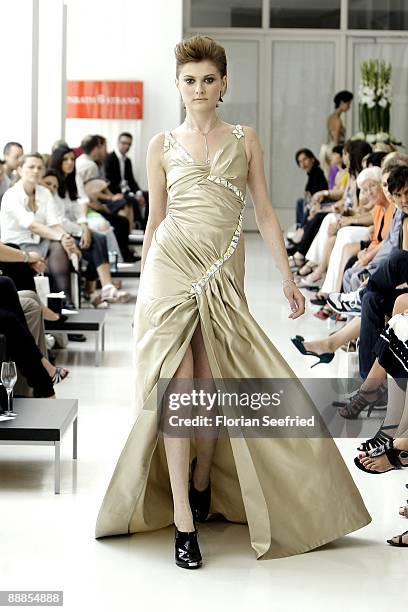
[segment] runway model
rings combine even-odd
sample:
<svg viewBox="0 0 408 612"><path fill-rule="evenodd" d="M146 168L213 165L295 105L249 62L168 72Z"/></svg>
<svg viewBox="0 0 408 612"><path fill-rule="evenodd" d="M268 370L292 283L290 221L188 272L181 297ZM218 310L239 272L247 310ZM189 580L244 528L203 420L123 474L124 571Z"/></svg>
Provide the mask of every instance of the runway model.
<svg viewBox="0 0 408 612"><path fill-rule="evenodd" d="M148 146L147 163L150 200L150 213L143 246L141 279L134 319L135 373L138 416L121 454L99 512L95 537L150 531L175 524L175 561L181 568L199 568L202 563L195 523L219 514L229 521L248 524L251 542L258 558L276 558L306 552L369 524L371 518L333 440L328 436L301 437L229 436L195 436L172 436L158 428L158 409L162 394L160 381L168 378L175 389L195 380L291 379L291 404L304 414L320 416L293 372L249 312L244 290L244 243L241 224L247 185L250 190L259 230L282 275L283 292L288 301L292 320L304 313L304 298L293 282L280 229L267 191L262 152L254 129L221 121L216 110L227 88L227 64L224 48L208 36L195 36L176 45L176 84L187 112L183 123L174 130L155 135Z"/></svg>

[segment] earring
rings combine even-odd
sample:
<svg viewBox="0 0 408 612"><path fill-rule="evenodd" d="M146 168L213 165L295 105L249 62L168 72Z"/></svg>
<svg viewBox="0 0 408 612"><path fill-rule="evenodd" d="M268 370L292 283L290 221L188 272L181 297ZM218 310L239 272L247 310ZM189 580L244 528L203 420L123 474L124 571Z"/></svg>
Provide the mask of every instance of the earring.
<svg viewBox="0 0 408 612"><path fill-rule="evenodd" d="M222 102L223 102L223 100L221 94L221 90L220 92L219 101Z"/></svg>

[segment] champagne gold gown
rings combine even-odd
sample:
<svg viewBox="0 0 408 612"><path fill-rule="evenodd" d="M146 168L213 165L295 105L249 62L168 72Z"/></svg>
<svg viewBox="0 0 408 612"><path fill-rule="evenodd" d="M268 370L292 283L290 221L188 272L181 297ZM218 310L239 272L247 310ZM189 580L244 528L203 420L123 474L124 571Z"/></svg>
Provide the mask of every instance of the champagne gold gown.
<svg viewBox="0 0 408 612"><path fill-rule="evenodd" d="M199 321L213 378L293 378L292 401L306 405L310 415L316 410L292 371L250 313L244 292L244 242L241 233L247 171L244 130L238 124L231 131L209 164L196 162L170 132L166 132L164 142L164 160L169 200L167 215L154 233L141 279L134 319L135 360L138 402L138 415L115 469L98 515L96 530L96 538L160 529L173 523L173 504L162 435L157 428L158 379L172 377L179 366ZM218 439L211 474L212 491L211 514L221 514L229 521L248 524L251 544L258 558L277 558L305 552L352 532L368 524L371 519L348 470L331 437L297 438L252 438L222 436Z"/></svg>

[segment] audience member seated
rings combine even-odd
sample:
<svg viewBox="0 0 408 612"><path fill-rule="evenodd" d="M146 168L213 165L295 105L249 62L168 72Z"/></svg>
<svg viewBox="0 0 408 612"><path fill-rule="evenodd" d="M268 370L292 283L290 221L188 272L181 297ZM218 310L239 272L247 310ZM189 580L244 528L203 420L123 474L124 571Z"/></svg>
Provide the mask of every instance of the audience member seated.
<svg viewBox="0 0 408 612"><path fill-rule="evenodd" d="M68 371L61 368L57 368L50 363L37 346L33 337L29 330L19 299L17 291L12 280L6 277L0 277L0 333L6 337L8 355L16 364L21 373L26 379L28 384L33 390L34 397L55 398L53 385L62 380L68 375ZM39 305L36 312L41 312Z"/></svg>
<svg viewBox="0 0 408 612"><path fill-rule="evenodd" d="M338 186L340 181L346 176L347 172L346 167L343 161L343 144L334 146L330 155L330 167L328 181L328 189L330 190L334 189Z"/></svg>
<svg viewBox="0 0 408 612"><path fill-rule="evenodd" d="M125 261L132 261L133 258L129 252L128 243L128 238L133 220L133 210L121 194L113 194L105 187L90 199L88 206L93 210L98 212L109 221L113 228L123 257ZM78 194L80 198L88 198L84 187L89 181L102 178L101 173L101 166L106 156L106 139L98 135L93 135L85 138L81 144L84 152L76 160L76 178Z"/></svg>
<svg viewBox="0 0 408 612"><path fill-rule="evenodd" d="M381 246L383 240L387 236L395 208L393 204L386 198L381 183L381 170L377 167L371 167L363 170L357 177L357 185L363 195L367 195L370 211L344 218L351 223L338 231L334 241L324 282L318 294L324 298L331 292L340 290L342 285L344 270L352 265L354 269L362 271L373 259Z"/></svg>
<svg viewBox="0 0 408 612"><path fill-rule="evenodd" d="M48 185L54 196L57 206L57 214L59 222L67 233L73 236L80 253L88 263L86 277L92 284L90 293L95 293L95 280L99 278L102 288L101 299L108 302L123 302L128 301L130 297L129 293L116 289L112 282L106 239L104 235L91 231L88 226L86 208L79 202L75 174L75 158L73 150L68 147L63 146L56 149L51 156L50 169L55 171L56 176L52 176L48 173Z"/></svg>
<svg viewBox="0 0 408 612"><path fill-rule="evenodd" d="M408 467L408 397L406 392L407 388L408 362L408 295L402 295L397 300L393 309L399 312L392 317L381 334L376 346L377 359L376 364L385 375L389 374L388 385L388 395L386 403L386 415L382 425L377 435L361 444L358 448L361 452L354 460L355 465L365 473L374 474L379 474L389 471ZM408 546L408 530L387 540L390 545L397 546ZM399 507L399 514L408 518L408 505ZM359 412L359 403L355 400L355 412ZM357 395L362 395L360 389Z"/></svg>
<svg viewBox="0 0 408 612"><path fill-rule="evenodd" d="M295 157L296 162L299 167L306 172L308 179L305 187L305 191L303 197L298 199L296 203L296 227L298 228L303 227L307 217L307 211L311 197L317 192L328 188L327 180L316 157L310 149L304 148L296 152Z"/></svg>
<svg viewBox="0 0 408 612"><path fill-rule="evenodd" d="M5 162L5 161L0 159L0 207L1 205L1 201L3 196L5 192L10 186L10 181L6 173Z"/></svg>
<svg viewBox="0 0 408 612"><path fill-rule="evenodd" d="M44 172L44 164L41 156L37 153L32 153L24 155L17 170L21 179L4 194L0 214L0 222L1 240L24 251L37 253L45 259L50 277L50 284L53 291L64 291L68 306L72 303L71 299L70 278L70 262L69 257L75 253L77 248L74 239L66 233L58 221L55 202L47 189L39 184Z"/></svg>
<svg viewBox="0 0 408 612"><path fill-rule="evenodd" d="M350 294L333 294L329 296L328 302L335 311L357 316L340 330L328 338L309 342L299 335L291 340L301 353L312 355L319 358L320 362L328 363L334 357L334 351L342 344L360 335L359 354L359 366L361 378L365 380L368 376L376 358L375 349L380 333L384 326L386 316L391 316L397 297L408 292L408 167L399 165L390 172L387 183L389 192L396 206L401 210L403 217L399 234L399 243L388 255L360 289Z"/></svg>
<svg viewBox="0 0 408 612"><path fill-rule="evenodd" d="M12 186L18 179L17 169L19 165L21 159L24 153L23 148L21 144L17 142L8 142L4 147L3 151L5 173L8 180L8 187Z"/></svg>
<svg viewBox="0 0 408 612"><path fill-rule="evenodd" d="M305 226L302 240L292 248L290 252L293 257L293 264L300 267L306 258L308 268L300 270L301 275L310 274L310 269L318 268L308 277L308 281L313 283L320 278L327 268L332 244L328 243L329 233L334 237L344 222L344 218L354 213L358 208L356 178L362 168L362 160L366 154L371 153L371 146L364 141L357 140L347 142L344 148L343 159L348 172L347 183L343 194L341 190L317 192L314 197L313 208L314 217ZM336 200L331 209L326 208L321 212L319 207L323 197L327 200Z"/></svg>
<svg viewBox="0 0 408 612"><path fill-rule="evenodd" d="M148 216L148 193L141 190L134 177L131 160L127 155L132 145L132 135L128 132L124 132L119 135L116 149L107 155L104 166L104 173L106 178L109 182L110 191L114 194L122 193L125 198L133 207L135 221L140 229L145 230Z"/></svg>

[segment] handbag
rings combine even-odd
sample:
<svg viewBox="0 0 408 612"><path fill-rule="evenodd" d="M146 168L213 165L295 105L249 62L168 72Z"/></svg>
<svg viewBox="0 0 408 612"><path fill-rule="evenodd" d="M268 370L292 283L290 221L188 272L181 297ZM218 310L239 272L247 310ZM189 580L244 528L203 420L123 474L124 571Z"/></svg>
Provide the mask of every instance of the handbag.
<svg viewBox="0 0 408 612"><path fill-rule="evenodd" d="M34 276L34 280L36 289L36 293L37 293L42 303L47 307L47 296L50 292L50 287L49 278L43 274L39 274Z"/></svg>

